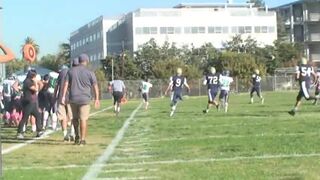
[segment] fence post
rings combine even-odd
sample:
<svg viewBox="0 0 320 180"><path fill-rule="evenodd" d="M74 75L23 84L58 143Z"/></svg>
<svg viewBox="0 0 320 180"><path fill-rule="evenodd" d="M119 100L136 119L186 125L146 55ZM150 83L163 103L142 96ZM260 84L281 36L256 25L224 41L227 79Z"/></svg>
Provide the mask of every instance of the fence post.
<svg viewBox="0 0 320 180"><path fill-rule="evenodd" d="M198 86L199 96L201 96L201 81L202 80L198 79Z"/></svg>
<svg viewBox="0 0 320 180"><path fill-rule="evenodd" d="M276 82L277 84L276 79L276 73L274 76L274 81L273 88L275 92L276 90Z"/></svg>
<svg viewBox="0 0 320 180"><path fill-rule="evenodd" d="M238 77L236 77L236 92L239 93L238 84L239 82Z"/></svg>

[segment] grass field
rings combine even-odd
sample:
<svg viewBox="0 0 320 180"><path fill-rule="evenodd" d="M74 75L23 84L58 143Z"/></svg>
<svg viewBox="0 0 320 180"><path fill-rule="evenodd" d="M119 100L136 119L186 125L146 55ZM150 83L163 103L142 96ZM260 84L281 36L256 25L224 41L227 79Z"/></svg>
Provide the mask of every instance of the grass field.
<svg viewBox="0 0 320 180"><path fill-rule="evenodd" d="M119 117L115 117L111 110L100 112L90 118L89 134L87 140L88 145L81 147L62 141L62 132L53 133L48 137L34 142L3 156L4 179L44 180L51 179L65 180L81 179L89 170L91 165L95 163L99 156L103 154L125 122L130 123L127 129L124 129L124 136L119 138L119 142L105 160L96 165L96 174L98 179L253 179L320 179L320 128L319 115L320 107L311 105L311 102L305 102L295 117L291 117L286 112L292 108L297 93L265 93L265 105L257 103L248 105L249 99L247 94L234 95L230 97L229 113L217 112L214 108L207 114L202 113L207 101L207 97L191 97L178 104L177 111L173 118L169 118L169 99L152 99L150 109L146 111L140 108L136 113L132 112L139 106L140 101L132 101L124 106ZM15 140L15 129L2 129L3 150L24 142ZM109 106L112 101L104 101L103 107Z"/></svg>

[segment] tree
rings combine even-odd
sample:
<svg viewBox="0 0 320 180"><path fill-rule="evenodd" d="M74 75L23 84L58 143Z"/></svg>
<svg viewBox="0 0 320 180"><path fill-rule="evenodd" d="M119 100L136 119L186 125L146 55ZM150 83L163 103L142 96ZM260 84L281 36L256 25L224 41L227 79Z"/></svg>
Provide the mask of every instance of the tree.
<svg viewBox="0 0 320 180"><path fill-rule="evenodd" d="M16 59L7 63L6 64L6 75L7 77L16 72L17 71L24 69L26 68L24 67L28 66L28 63L25 61L20 59Z"/></svg>
<svg viewBox="0 0 320 180"><path fill-rule="evenodd" d="M58 72L59 68L59 65L56 60L57 59L55 55L50 54L46 54L48 55L43 56L38 63L39 65L51 70Z"/></svg>
<svg viewBox="0 0 320 180"><path fill-rule="evenodd" d="M264 7L265 6L265 2L262 0L250 0L246 2L251 3L255 4L254 5L254 7Z"/></svg>
<svg viewBox="0 0 320 180"><path fill-rule="evenodd" d="M59 46L59 51L57 55L57 62L59 66L63 65L64 64L70 64L71 50L70 44L68 43L61 43Z"/></svg>

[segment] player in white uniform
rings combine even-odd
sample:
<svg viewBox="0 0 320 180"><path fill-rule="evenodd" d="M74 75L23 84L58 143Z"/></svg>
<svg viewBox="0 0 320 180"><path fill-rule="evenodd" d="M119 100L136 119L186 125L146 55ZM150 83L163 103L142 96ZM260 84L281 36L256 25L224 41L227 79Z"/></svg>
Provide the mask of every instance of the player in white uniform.
<svg viewBox="0 0 320 180"><path fill-rule="evenodd" d="M222 75L219 80L220 82L220 87L221 89L219 99L220 103L218 104L222 104L225 112L229 111L228 110L228 103L229 97L230 85L233 81L233 78L231 77L229 77L230 72L228 71L224 71L223 73L223 77Z"/></svg>
<svg viewBox="0 0 320 180"><path fill-rule="evenodd" d="M154 86L150 83L149 79L147 79L143 81L142 82L140 89L142 94L143 100L145 106L145 110L147 110L149 105L149 91L152 86Z"/></svg>

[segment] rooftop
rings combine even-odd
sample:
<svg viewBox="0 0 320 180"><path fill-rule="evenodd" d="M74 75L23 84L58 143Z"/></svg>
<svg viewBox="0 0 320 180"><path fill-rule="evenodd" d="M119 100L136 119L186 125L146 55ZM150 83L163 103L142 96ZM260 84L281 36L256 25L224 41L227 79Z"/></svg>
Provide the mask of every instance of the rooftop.
<svg viewBox="0 0 320 180"><path fill-rule="evenodd" d="M253 3L182 3L175 6L173 7L176 8L210 8L227 7L252 7L253 5Z"/></svg>

